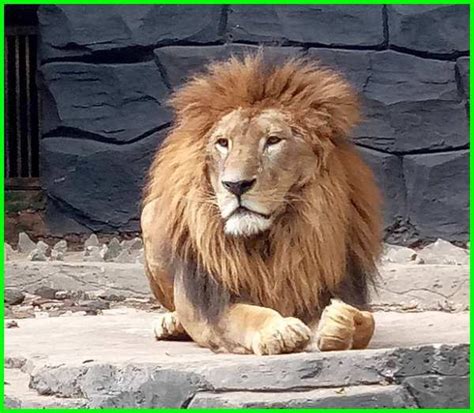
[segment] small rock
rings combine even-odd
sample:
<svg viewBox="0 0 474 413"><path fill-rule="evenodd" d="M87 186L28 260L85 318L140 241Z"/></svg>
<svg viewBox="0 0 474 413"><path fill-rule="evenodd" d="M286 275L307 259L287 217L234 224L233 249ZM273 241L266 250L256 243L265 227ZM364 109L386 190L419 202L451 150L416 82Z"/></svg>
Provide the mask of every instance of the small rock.
<svg viewBox="0 0 474 413"><path fill-rule="evenodd" d="M36 245L36 249L40 251L45 255L47 255L50 249L49 245L42 241L39 241Z"/></svg>
<svg viewBox="0 0 474 413"><path fill-rule="evenodd" d="M112 261L119 256L122 250L122 245L121 247L120 243L117 238L113 238L109 243L104 253L104 260L107 261Z"/></svg>
<svg viewBox="0 0 474 413"><path fill-rule="evenodd" d="M136 263L144 264L144 250L142 247L141 251L140 249L135 260L135 264Z"/></svg>
<svg viewBox="0 0 474 413"><path fill-rule="evenodd" d="M68 310L63 313L58 316L62 317L65 317L73 315L73 312L70 310Z"/></svg>
<svg viewBox="0 0 474 413"><path fill-rule="evenodd" d="M50 287L44 286L37 288L34 292L34 294L42 298L50 299L54 299L56 298L56 294L59 290Z"/></svg>
<svg viewBox="0 0 474 413"><path fill-rule="evenodd" d="M148 298L133 297L129 297L124 300L124 301L128 303L135 304L145 304L150 302L150 299Z"/></svg>
<svg viewBox="0 0 474 413"><path fill-rule="evenodd" d="M18 328L19 326L17 322L18 321L12 320L11 320L6 323L6 327L7 329L12 328Z"/></svg>
<svg viewBox="0 0 474 413"><path fill-rule="evenodd" d="M4 406L9 409L19 409L23 406L21 406L21 401L15 397L10 397L12 396L5 395L4 400Z"/></svg>
<svg viewBox="0 0 474 413"><path fill-rule="evenodd" d="M12 305L16 305L20 304L24 301L25 297L24 293L18 289L14 288L6 288L4 292L4 302L7 304Z"/></svg>
<svg viewBox="0 0 474 413"><path fill-rule="evenodd" d="M71 298L71 294L67 291L56 291L54 295L54 298L58 300L65 300Z"/></svg>
<svg viewBox="0 0 474 413"><path fill-rule="evenodd" d="M99 311L95 309L87 309L85 312L86 317L87 315L91 316L89 315L95 316L99 314Z"/></svg>
<svg viewBox="0 0 474 413"><path fill-rule="evenodd" d="M29 237L25 232L21 232L19 235L18 247L18 251L21 253L25 254L29 254L34 250L37 248L36 245Z"/></svg>
<svg viewBox="0 0 474 413"><path fill-rule="evenodd" d="M87 292L85 292L82 290L72 290L74 291L70 291L71 297L71 299L76 300L87 299L88 297Z"/></svg>
<svg viewBox="0 0 474 413"><path fill-rule="evenodd" d="M99 292L98 293L97 298L101 298L101 299L109 301L124 301L125 299L125 297L121 295L118 295L112 292L108 291L101 291Z"/></svg>
<svg viewBox="0 0 474 413"><path fill-rule="evenodd" d="M125 240L121 242L121 245L124 250L130 251L139 250L143 248L143 243L141 238L137 237L133 238L135 239L129 240Z"/></svg>
<svg viewBox="0 0 474 413"><path fill-rule="evenodd" d="M104 298L110 301L120 302L125 300L125 297L121 295L111 294Z"/></svg>
<svg viewBox="0 0 474 413"><path fill-rule="evenodd" d="M437 303L438 310L448 312L452 312L456 311L457 306L456 305L453 301L445 299L437 302L439 303Z"/></svg>
<svg viewBox="0 0 474 413"><path fill-rule="evenodd" d="M386 244L384 250L383 261L391 263L397 263L401 264L410 263L414 263L418 256L416 251L410 248L404 247L402 246Z"/></svg>
<svg viewBox="0 0 474 413"><path fill-rule="evenodd" d="M110 303L104 300L100 300L81 301L77 304L81 307L85 307L90 310L102 310L109 309L110 307Z"/></svg>
<svg viewBox="0 0 474 413"><path fill-rule="evenodd" d="M64 255L67 251L67 241L65 240L60 240L54 245L53 250L54 251L60 252Z"/></svg>
<svg viewBox="0 0 474 413"><path fill-rule="evenodd" d="M105 244L103 244L100 250L100 254L103 260L104 260L104 258L108 250L108 246Z"/></svg>
<svg viewBox="0 0 474 413"><path fill-rule="evenodd" d="M22 369L25 365L27 363L27 359L25 357L21 356L14 356L12 357L6 356L4 362L4 368L15 369Z"/></svg>
<svg viewBox="0 0 474 413"><path fill-rule="evenodd" d="M64 307L71 307L75 305L76 304L73 299L69 298L65 298L67 299L63 299ZM72 293L70 292L66 292L70 295Z"/></svg>
<svg viewBox="0 0 474 413"><path fill-rule="evenodd" d="M99 247L100 245L98 238L96 234L91 234L89 238L85 241L84 245L84 249L86 249L89 247Z"/></svg>
<svg viewBox="0 0 474 413"><path fill-rule="evenodd" d="M437 264L460 265L465 265L469 264L469 254L467 250L456 246L447 241L440 239L422 249L418 254L421 259L427 264Z"/></svg>
<svg viewBox="0 0 474 413"><path fill-rule="evenodd" d="M102 255L100 247L96 246L87 246L84 252L84 260L89 262L102 261L103 261L103 255Z"/></svg>
<svg viewBox="0 0 474 413"><path fill-rule="evenodd" d="M44 252L38 249L33 249L28 256L28 260L33 261L47 261L47 258Z"/></svg>
<svg viewBox="0 0 474 413"><path fill-rule="evenodd" d="M123 250L114 260L115 262L120 263L134 263L135 261L135 254L133 254L128 250Z"/></svg>
<svg viewBox="0 0 474 413"><path fill-rule="evenodd" d="M414 310L417 309L418 305L418 303L412 300L408 303L402 303L401 308L404 311Z"/></svg>
<svg viewBox="0 0 474 413"><path fill-rule="evenodd" d="M34 317L40 319L49 318L49 313L44 311L39 311L34 313Z"/></svg>
<svg viewBox="0 0 474 413"><path fill-rule="evenodd" d="M9 261L14 257L15 253L14 249L7 243L4 243L4 257L5 261Z"/></svg>
<svg viewBox="0 0 474 413"><path fill-rule="evenodd" d="M90 291L84 291L82 295L77 297L78 300L96 300L101 298L104 299L106 294L106 290L94 290Z"/></svg>
<svg viewBox="0 0 474 413"><path fill-rule="evenodd" d="M418 255L417 256L414 261L414 263L420 265L425 264L425 262L423 258Z"/></svg>
<svg viewBox="0 0 474 413"><path fill-rule="evenodd" d="M51 260L54 261L64 261L64 252L53 249L51 252Z"/></svg>
<svg viewBox="0 0 474 413"><path fill-rule="evenodd" d="M86 311L85 310L82 310L78 311L74 311L69 315L74 316L84 316L86 315Z"/></svg>

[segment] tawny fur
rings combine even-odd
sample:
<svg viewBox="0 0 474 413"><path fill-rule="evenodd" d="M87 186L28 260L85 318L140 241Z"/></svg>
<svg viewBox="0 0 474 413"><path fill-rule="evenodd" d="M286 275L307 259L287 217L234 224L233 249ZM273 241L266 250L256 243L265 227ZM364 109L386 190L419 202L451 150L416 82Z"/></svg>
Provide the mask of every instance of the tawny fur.
<svg viewBox="0 0 474 413"><path fill-rule="evenodd" d="M355 264L368 280L376 271L376 261L380 252L380 202L372 174L347 139L348 134L359 118L359 106L355 92L337 73L302 60L291 60L278 67L267 67L260 55L246 57L243 61L233 58L226 62L212 65L205 74L194 78L175 94L172 104L176 113L176 124L156 157L151 168L143 204L160 198L161 211L153 225L166 239L166 259L194 260L235 296L244 295L253 303L278 310L283 316L312 314L323 309L322 296L337 296L341 284L348 275L347 266ZM314 148L319 160L314 169L313 178L302 187L288 193L286 211L276 218L265 237L245 238L225 236L223 223L215 202L208 176L206 149L210 131L223 116L238 108L251 108L255 113L268 108L277 109L290 116L292 124Z"/></svg>

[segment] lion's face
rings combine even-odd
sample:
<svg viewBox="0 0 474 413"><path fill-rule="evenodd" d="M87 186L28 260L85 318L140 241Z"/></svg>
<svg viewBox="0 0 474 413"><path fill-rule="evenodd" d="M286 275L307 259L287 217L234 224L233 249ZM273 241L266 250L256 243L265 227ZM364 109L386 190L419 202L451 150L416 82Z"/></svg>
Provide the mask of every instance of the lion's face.
<svg viewBox="0 0 474 413"><path fill-rule="evenodd" d="M314 169L316 155L309 144L292 128L286 115L276 109L267 109L254 114L251 110L237 109L226 115L218 122L211 133L208 146L208 163L211 182L222 218L225 223L225 233L237 236L250 236L269 229L276 217L284 211L290 201L289 192L306 181L308 173Z"/></svg>

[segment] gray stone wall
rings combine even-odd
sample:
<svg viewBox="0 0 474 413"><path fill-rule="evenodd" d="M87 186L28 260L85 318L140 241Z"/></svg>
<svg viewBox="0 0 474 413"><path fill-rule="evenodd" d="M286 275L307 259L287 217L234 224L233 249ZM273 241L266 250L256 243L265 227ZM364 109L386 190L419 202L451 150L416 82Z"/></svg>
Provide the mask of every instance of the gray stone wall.
<svg viewBox="0 0 474 413"><path fill-rule="evenodd" d="M439 238L466 242L468 236L468 76L469 59L468 32L469 6L386 6L378 5L328 6L185 6L173 5L125 6L43 6L39 7L42 101L43 105L41 153L42 179L48 198L48 219L52 232L121 231L138 231L140 193L144 176L153 154L165 137L173 118L165 103L172 91L208 61L242 53L264 43L272 54L309 56L344 73L361 94L366 121L354 132L354 140L373 169L384 193L386 233L391 242L404 243Z"/></svg>

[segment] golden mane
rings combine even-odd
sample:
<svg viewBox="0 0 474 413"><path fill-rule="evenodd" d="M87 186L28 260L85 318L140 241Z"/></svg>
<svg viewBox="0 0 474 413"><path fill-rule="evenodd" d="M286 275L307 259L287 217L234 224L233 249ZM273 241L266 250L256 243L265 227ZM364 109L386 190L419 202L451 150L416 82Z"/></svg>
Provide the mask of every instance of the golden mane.
<svg viewBox="0 0 474 413"><path fill-rule="evenodd" d="M240 60L236 58L211 65L203 75L196 76L175 94L171 102L176 114L176 123L152 164L143 204L159 198L160 212L156 227L168 241L169 259L193 260L234 295L244 294L249 300L280 311L282 315L313 314L325 305L328 297L340 295L342 289L364 284L376 272L375 263L380 251L380 232L379 197L370 171L361 160L346 137L359 117L358 103L355 92L337 73L301 59L292 59L279 66L266 65L260 53ZM289 194L290 208L274 222L266 237L242 238L226 236L207 175L206 148L210 129L226 114L240 107L256 109L275 108L289 114L295 127L304 131L304 137L317 147L325 161L322 169L315 168L314 179L297 192Z"/></svg>

